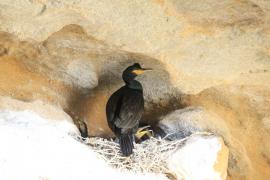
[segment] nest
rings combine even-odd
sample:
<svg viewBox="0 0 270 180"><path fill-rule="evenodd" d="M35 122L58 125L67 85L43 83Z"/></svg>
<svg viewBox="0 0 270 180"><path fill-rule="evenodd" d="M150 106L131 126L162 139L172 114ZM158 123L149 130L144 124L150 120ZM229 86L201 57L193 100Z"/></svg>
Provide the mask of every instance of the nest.
<svg viewBox="0 0 270 180"><path fill-rule="evenodd" d="M98 154L98 157L104 160L112 167L118 170L123 171L131 171L137 173L154 173L159 174L161 173L167 175L171 179L176 179L174 173L170 171L167 165L167 161L170 155L174 153L177 149L185 144L186 140L192 136L200 134L201 135L211 135L208 133L195 133L185 138L177 140L171 141L166 140L166 138L156 138L152 137L149 139L139 144L135 144L134 152L131 156L127 157L122 156L120 149L119 144L111 139L106 139L98 137L88 138L84 141L92 150Z"/></svg>

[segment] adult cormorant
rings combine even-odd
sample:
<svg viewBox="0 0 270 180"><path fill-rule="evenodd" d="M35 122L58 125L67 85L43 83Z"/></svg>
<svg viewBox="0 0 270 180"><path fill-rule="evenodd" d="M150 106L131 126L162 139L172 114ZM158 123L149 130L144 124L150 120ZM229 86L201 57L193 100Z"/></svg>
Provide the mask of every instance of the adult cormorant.
<svg viewBox="0 0 270 180"><path fill-rule="evenodd" d="M134 135L139 127L139 122L142 116L144 109L143 89L141 83L135 80L135 77L143 73L147 70L152 70L150 69L142 68L137 62L131 66L127 67L124 71L122 75L125 85L112 94L107 103L106 108L107 121L109 126L119 140L121 151L124 156L128 156L133 153L134 144L133 146Z"/></svg>

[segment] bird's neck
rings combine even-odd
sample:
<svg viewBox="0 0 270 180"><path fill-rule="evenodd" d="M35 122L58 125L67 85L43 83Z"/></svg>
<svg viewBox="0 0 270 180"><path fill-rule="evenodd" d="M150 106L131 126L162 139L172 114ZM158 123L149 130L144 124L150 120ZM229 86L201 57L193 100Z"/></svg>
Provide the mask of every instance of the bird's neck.
<svg viewBox="0 0 270 180"><path fill-rule="evenodd" d="M141 83L135 80L131 80L133 81L126 82L126 86L132 89L138 90L142 91L143 89Z"/></svg>

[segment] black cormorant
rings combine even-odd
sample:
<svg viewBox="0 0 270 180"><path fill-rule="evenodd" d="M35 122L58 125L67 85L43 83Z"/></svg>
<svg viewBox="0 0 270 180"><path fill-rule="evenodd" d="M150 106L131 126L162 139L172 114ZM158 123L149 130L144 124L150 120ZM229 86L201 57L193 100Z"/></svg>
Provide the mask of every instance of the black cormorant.
<svg viewBox="0 0 270 180"><path fill-rule="evenodd" d="M141 118L144 111L144 106L143 89L141 83L135 80L135 77L143 73L147 70L152 70L150 69L142 68L137 62L131 66L127 67L124 71L122 75L125 85L112 94L107 103L106 108L107 121L109 126L119 140L121 151L124 156L128 156L133 153L134 144L133 146L134 135L139 127L139 122Z"/></svg>

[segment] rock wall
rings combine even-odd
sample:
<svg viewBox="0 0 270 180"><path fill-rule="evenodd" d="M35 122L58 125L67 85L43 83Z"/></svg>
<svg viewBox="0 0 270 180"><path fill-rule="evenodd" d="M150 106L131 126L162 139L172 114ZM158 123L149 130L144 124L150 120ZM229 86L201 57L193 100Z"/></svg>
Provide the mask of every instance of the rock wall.
<svg viewBox="0 0 270 180"><path fill-rule="evenodd" d="M229 173L233 175L237 174L241 176L236 179L268 179L269 175L269 142L270 138L269 133L268 120L270 109L270 93L269 88L261 86L222 86L220 87L211 88L205 90L191 98L191 104L199 105L217 114L223 119L221 123L225 122L226 126L221 129L213 123L211 127L212 129L216 127L219 132L224 138L227 144L230 148ZM227 131L226 133L221 131Z"/></svg>
<svg viewBox="0 0 270 180"><path fill-rule="evenodd" d="M180 109L186 106L200 106L215 117L217 122L213 124L213 117L196 124L196 128L201 128L203 123L209 130L222 136L230 149L229 172L229 179L269 179L270 173L269 131L270 84L270 2L266 0L226 0L222 1L202 0L155 0L147 1L141 0L127 1L121 0L107 1L91 0L87 1L75 0L68 1L40 0L2 0L0 4L0 89L0 95L26 101L42 100L43 102L55 105L69 113L73 118L85 121L88 126L90 135L107 136L112 135L107 126L104 109L107 99L111 93L123 84L121 80L121 72L126 66L135 62L139 62L145 66L151 67L155 70L139 78L144 87L146 103L146 110L143 120L147 122L154 123L169 112Z"/></svg>

